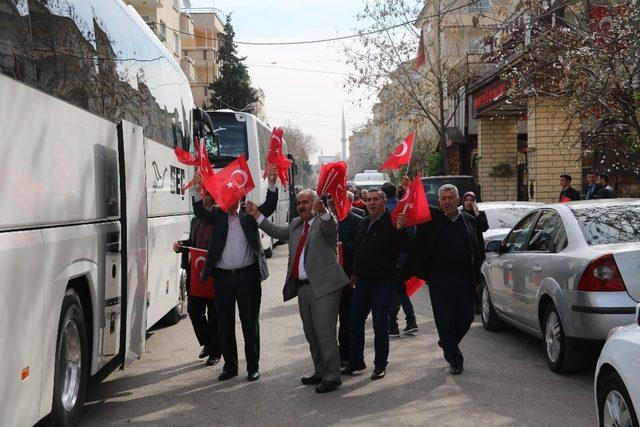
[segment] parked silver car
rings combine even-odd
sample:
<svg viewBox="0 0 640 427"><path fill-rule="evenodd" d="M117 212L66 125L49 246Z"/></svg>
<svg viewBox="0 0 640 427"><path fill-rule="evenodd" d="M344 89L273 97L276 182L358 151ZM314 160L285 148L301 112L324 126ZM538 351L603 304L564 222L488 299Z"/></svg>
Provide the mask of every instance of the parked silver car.
<svg viewBox="0 0 640 427"><path fill-rule="evenodd" d="M565 372L578 369L585 354L585 345L596 347L604 342L611 328L633 322L636 304L640 301L640 199L609 199L546 205L532 211L519 221L502 241L492 241L487 244L489 252L482 268L482 321L486 330L495 330L507 323L543 339L544 352L549 366L554 372Z"/></svg>

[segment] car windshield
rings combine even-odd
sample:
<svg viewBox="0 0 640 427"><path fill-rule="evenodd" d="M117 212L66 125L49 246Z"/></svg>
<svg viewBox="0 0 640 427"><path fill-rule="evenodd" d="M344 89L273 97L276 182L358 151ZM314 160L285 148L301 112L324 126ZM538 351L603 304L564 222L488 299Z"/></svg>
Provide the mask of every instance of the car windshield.
<svg viewBox="0 0 640 427"><path fill-rule="evenodd" d="M571 209L572 212L579 224L587 244L591 246L595 245L606 244L636 242L640 242L640 205L634 204L629 205L621 205L593 206Z"/></svg>
<svg viewBox="0 0 640 427"><path fill-rule="evenodd" d="M485 211L490 229L512 228L517 222L521 218L527 213L533 209L531 208L523 208L521 207L517 208L512 208L489 209Z"/></svg>

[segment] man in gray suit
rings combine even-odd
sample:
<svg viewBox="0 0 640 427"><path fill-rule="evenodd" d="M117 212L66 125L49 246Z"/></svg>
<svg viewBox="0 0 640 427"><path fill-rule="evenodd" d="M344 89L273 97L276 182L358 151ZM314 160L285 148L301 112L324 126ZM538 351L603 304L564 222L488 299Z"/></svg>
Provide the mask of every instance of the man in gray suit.
<svg viewBox="0 0 640 427"><path fill-rule="evenodd" d="M336 327L342 288L350 281L337 260L338 227L336 219L327 209L314 190L303 190L297 196L296 206L299 217L293 219L288 226L280 227L265 219L255 204L248 202L246 212L253 216L261 229L273 238L289 242L289 255L288 270L283 291L284 302L297 297L305 335L309 344L315 370L314 374L301 379L302 383L308 385L317 385L316 392L323 393L335 390L342 384L340 378L340 359L336 333Z"/></svg>

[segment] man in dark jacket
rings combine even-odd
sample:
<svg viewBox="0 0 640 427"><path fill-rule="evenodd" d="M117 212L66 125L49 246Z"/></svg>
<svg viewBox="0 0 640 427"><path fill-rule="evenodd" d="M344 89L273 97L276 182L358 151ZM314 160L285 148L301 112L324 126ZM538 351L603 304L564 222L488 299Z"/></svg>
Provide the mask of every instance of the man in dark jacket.
<svg viewBox="0 0 640 427"><path fill-rule="evenodd" d="M191 221L189 239L174 243L174 251L182 254L180 267L186 271L186 283L188 298L188 313L197 339L202 349L199 355L200 359L207 357L205 364L209 366L219 363L221 355L221 348L218 330L218 326L214 295L208 297L192 295L190 285L192 281L188 246L207 250L213 227L195 216ZM205 209L212 210L214 201L208 192L204 194L203 203Z"/></svg>
<svg viewBox="0 0 640 427"><path fill-rule="evenodd" d="M559 195L559 202L566 201L562 199L569 199L573 201L580 200L580 193L571 186L572 177L568 174L564 174L560 176L561 191Z"/></svg>
<svg viewBox="0 0 640 427"><path fill-rule="evenodd" d="M338 240L342 247L343 269L347 277L352 277L353 269L353 261L355 248L356 234L363 220L363 218L349 211L348 216L338 223ZM351 344L350 337L350 326L349 319L351 310L353 290L355 283L350 283L343 287L341 295L339 311L339 322L338 339L340 356L343 367L347 365L349 358ZM335 205L332 199L329 199L329 207L336 217Z"/></svg>
<svg viewBox="0 0 640 427"><path fill-rule="evenodd" d="M434 317L445 359L450 365L451 374L457 375L463 372L463 356L459 348L459 344L469 329L474 317L473 307L474 301L474 284L479 282L481 258L477 241L476 221L471 215L457 209L459 198L457 187L446 183L438 190L440 209L431 206L432 221L418 225L415 241L409 254L408 267L404 277L414 275L427 281L429 290ZM403 225L399 217L399 226Z"/></svg>
<svg viewBox="0 0 640 427"><path fill-rule="evenodd" d="M399 337L400 335L398 320L398 316L401 306L404 312L406 323L403 333L409 335L415 334L418 330L416 319L415 311L410 298L407 293L405 282L399 275L395 283L395 291L392 297L390 312L390 336ZM387 200L386 207L390 213L394 210L398 202L398 197L402 197L404 189L400 186L396 187L393 183L387 182L382 186L382 190L385 194ZM407 257L406 251L401 251L398 260L398 266L400 272L403 268ZM396 194L400 191L400 195Z"/></svg>
<svg viewBox="0 0 640 427"><path fill-rule="evenodd" d="M604 173L599 174L597 179L597 183L600 187L597 194L597 199L603 199L616 198L617 196L614 189L609 185L609 176Z"/></svg>
<svg viewBox="0 0 640 427"><path fill-rule="evenodd" d="M351 334L351 350L348 365L342 372L345 376L366 369L364 358L364 337L365 322L370 312L372 313L375 338L374 346L375 350L374 370L371 376L372 381L385 377L389 350L389 319L390 303L398 273L397 265L399 252L405 244L406 232L397 230L396 226L392 223L390 214L385 207L386 198L384 193L376 188L367 193L367 207L369 215L362 223L357 234L354 255L352 281L356 282L353 296L350 320Z"/></svg>
<svg viewBox="0 0 640 427"><path fill-rule="evenodd" d="M487 217L485 211L480 211L476 202L476 196L474 192L468 191L463 196L462 209L475 218L476 222L477 241L480 258L480 262L484 261L485 257L486 257L483 233L487 231L489 228ZM475 283L475 314L480 314L480 308L481 310L479 295L480 287L480 283Z"/></svg>
<svg viewBox="0 0 640 427"><path fill-rule="evenodd" d="M193 206L195 215L213 226L213 235L209 242L206 262L202 275L203 281L213 275L216 295L215 302L223 355L225 362L223 370L218 379L222 381L227 380L237 375L238 371L237 345L235 335L235 307L237 302L245 343L245 353L247 365L248 381L259 380L259 310L261 299L261 282L268 277L267 263L261 244L258 227L255 219L240 208L238 203L227 212L215 207L210 211L204 208L201 198L194 195ZM273 167L269 174L269 189L264 203L258 208L265 217L271 216L277 207L278 195L275 183L277 172Z"/></svg>

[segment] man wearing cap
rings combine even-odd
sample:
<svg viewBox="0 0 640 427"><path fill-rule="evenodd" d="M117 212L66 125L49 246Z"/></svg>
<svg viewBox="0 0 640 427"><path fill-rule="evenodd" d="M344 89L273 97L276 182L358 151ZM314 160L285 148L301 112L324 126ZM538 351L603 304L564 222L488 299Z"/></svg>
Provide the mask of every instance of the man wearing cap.
<svg viewBox="0 0 640 427"><path fill-rule="evenodd" d="M580 200L580 193L571 186L572 177L567 174L562 174L560 178L561 191L559 197L559 203L567 200L565 199L570 199L571 201L575 201Z"/></svg>

